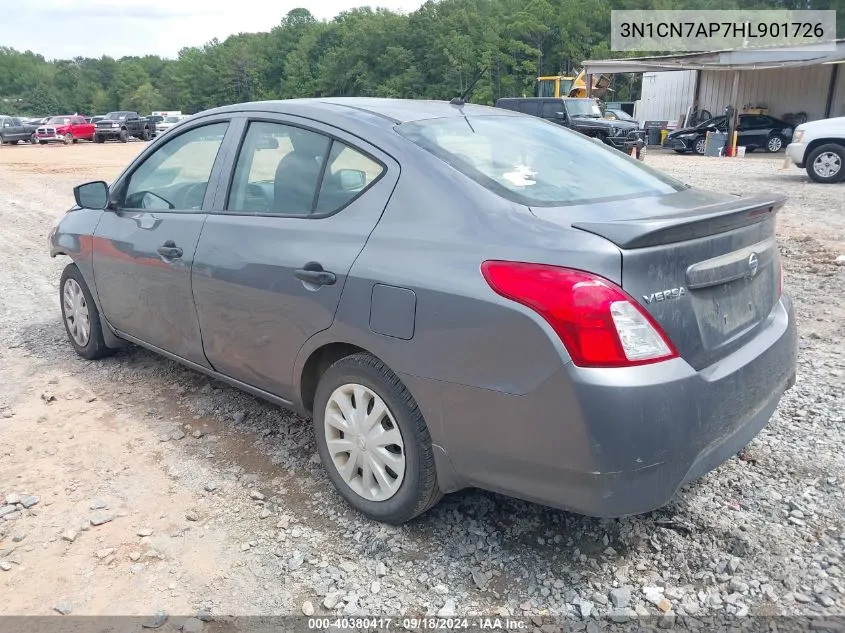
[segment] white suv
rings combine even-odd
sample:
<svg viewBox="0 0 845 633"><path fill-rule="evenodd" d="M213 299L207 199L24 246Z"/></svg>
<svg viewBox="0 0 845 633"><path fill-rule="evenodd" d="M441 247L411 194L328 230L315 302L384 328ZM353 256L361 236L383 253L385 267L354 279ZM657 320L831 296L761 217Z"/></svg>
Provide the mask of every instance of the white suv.
<svg viewBox="0 0 845 633"><path fill-rule="evenodd" d="M792 141L786 148L787 157L799 168L805 168L810 178L818 183L836 183L845 179L845 117L838 117L810 122L799 125L795 130Z"/></svg>

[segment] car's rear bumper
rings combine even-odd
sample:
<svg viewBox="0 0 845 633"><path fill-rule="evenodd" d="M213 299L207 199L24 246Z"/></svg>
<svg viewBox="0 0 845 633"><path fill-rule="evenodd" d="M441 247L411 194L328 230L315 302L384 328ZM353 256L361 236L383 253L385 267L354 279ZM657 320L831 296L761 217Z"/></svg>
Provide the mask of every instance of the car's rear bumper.
<svg viewBox="0 0 845 633"><path fill-rule="evenodd" d="M793 142L786 146L786 154L790 161L800 168L804 168L804 163L806 152L806 144L799 142Z"/></svg>
<svg viewBox="0 0 845 633"><path fill-rule="evenodd" d="M439 391L444 446L461 484L480 487L588 515L610 517L646 512L667 504L680 486L708 472L739 451L764 428L774 412L783 392L794 383L797 347L795 320L791 302L785 296L772 312L762 330L741 349L699 372L681 359L624 369L586 369L565 365L531 393L520 395L456 386Z"/></svg>

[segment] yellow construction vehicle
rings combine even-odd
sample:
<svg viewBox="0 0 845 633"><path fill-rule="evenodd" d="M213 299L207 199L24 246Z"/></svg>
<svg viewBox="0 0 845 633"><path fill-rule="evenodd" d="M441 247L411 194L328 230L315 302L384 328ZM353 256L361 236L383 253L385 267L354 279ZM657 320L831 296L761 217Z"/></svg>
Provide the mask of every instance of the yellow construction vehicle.
<svg viewBox="0 0 845 633"><path fill-rule="evenodd" d="M535 97L565 97L582 98L587 97L586 74L582 69L575 77L562 75L554 76L542 76L537 78L535 86ZM610 92L610 75L593 76L592 97L599 98L603 97L607 92Z"/></svg>

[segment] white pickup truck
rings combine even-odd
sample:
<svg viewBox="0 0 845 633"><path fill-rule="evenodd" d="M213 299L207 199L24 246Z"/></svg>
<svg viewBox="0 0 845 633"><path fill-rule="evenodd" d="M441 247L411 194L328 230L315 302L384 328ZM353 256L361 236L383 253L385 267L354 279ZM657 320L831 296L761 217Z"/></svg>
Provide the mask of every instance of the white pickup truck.
<svg viewBox="0 0 845 633"><path fill-rule="evenodd" d="M798 168L805 168L809 176L813 181L821 183L836 183L845 180L845 116L803 123L795 129L791 143L786 147L786 155Z"/></svg>

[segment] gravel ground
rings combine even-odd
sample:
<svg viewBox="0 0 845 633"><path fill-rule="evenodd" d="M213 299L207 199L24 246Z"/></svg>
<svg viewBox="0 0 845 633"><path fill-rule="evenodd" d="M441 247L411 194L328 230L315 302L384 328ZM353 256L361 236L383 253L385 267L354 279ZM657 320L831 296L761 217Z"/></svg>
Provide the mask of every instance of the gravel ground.
<svg viewBox="0 0 845 633"><path fill-rule="evenodd" d="M324 614L570 616L578 628L594 631L601 615L620 621L647 614L662 628L721 615L842 615L845 611L845 415L843 334L845 267L834 263L845 251L845 218L840 207L845 186L813 185L799 169L781 170L782 157L753 156L732 160L650 153L645 161L694 185L741 192L780 190L791 197L781 216L779 233L787 288L795 300L801 336L797 385L786 394L772 422L744 453L680 492L668 506L651 514L617 520L592 519L472 489L449 496L425 516L402 528L373 524L347 509L323 473L307 421L135 347L95 364L77 358L66 341L59 315L57 283L64 262L47 257L45 237L51 223L71 204L70 186L88 178L113 178L141 144L10 149L0 150L0 289L0 588L0 614L138 614L223 615Z"/></svg>

